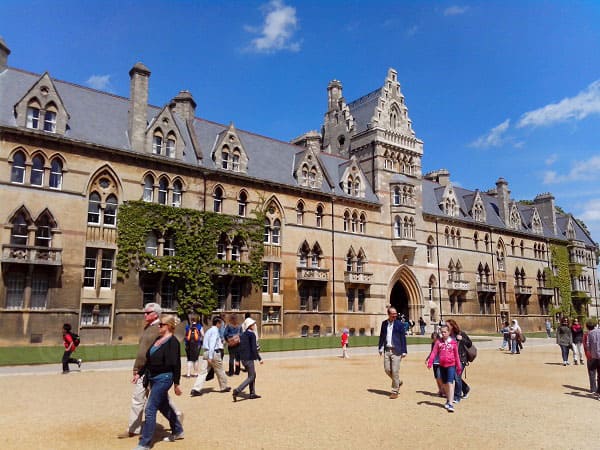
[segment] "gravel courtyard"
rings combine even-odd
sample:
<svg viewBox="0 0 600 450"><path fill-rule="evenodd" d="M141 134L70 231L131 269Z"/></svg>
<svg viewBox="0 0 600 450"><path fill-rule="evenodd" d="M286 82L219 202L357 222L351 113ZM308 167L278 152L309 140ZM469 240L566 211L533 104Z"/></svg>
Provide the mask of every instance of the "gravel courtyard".
<svg viewBox="0 0 600 450"><path fill-rule="evenodd" d="M481 345L477 360L467 370L467 379L473 390L471 396L458 405L454 414L449 414L443 407L444 400L437 396L433 377L424 365L424 346L409 347L409 356L402 362L401 377L404 382L398 400L388 400L389 383L375 349L351 349L352 359L344 360L331 354L316 356L311 352L300 352L292 358L265 354L265 365L258 366L257 391L262 399L233 402L230 394L217 393L216 379L206 383L204 396L194 398L188 397L193 379L182 379L184 394L174 401L184 413L185 439L174 443L156 442L154 449L186 449L244 447L255 449L309 449L456 448L528 449L533 448L600 448L600 444L589 446L589 435L597 436L600 413L600 402L588 394L587 369L580 366L561 366L559 347L538 339L537 345L528 345L521 355L510 355L496 349L497 341ZM83 365L82 371L62 376L58 362L49 374L48 368L15 374L0 371L0 389L3 411L0 415L0 449L134 449L138 438L118 439L116 435L126 429L130 396L130 371L123 364ZM243 374L229 379L233 388L241 381ZM160 437L169 433L159 426ZM159 425L169 426L161 415Z"/></svg>

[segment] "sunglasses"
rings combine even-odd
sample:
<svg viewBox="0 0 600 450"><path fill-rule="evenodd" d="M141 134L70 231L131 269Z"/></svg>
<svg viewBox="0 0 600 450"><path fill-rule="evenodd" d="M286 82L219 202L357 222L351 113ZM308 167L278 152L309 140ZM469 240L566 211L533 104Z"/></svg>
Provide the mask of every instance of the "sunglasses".
<svg viewBox="0 0 600 450"><path fill-rule="evenodd" d="M158 326L160 328L164 327L162 326L167 326L167 324L163 323L159 323Z"/></svg>

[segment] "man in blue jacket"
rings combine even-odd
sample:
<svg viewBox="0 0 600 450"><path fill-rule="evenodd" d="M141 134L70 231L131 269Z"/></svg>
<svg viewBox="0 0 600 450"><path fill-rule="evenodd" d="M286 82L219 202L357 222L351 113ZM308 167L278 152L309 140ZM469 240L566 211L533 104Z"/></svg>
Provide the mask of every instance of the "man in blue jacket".
<svg viewBox="0 0 600 450"><path fill-rule="evenodd" d="M398 394L401 383L399 376L399 372L401 359L406 357L407 351L405 328L401 322L397 319L398 313L394 307L389 307L387 311L388 315L388 319L382 322L378 346L379 350L379 354L384 356L384 369L386 373L392 380L392 390L389 398L394 399L398 398Z"/></svg>

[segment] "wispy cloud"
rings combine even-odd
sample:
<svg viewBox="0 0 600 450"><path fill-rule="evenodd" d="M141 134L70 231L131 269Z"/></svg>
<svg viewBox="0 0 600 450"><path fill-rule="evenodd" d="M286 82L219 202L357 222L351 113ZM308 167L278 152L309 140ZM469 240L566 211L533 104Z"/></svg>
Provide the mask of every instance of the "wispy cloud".
<svg viewBox="0 0 600 450"><path fill-rule="evenodd" d="M597 199L592 199L587 201L583 206L583 211L578 215L583 221L588 222L600 222L600 198L595 198Z"/></svg>
<svg viewBox="0 0 600 450"><path fill-rule="evenodd" d="M529 127L546 126L571 120L581 120L593 114L600 114L600 80L596 80L585 89L573 97L565 98L557 103L550 104L538 109L524 113L517 125L518 128Z"/></svg>
<svg viewBox="0 0 600 450"><path fill-rule="evenodd" d="M417 25L413 25L406 30L406 36L411 37L415 35L419 30L419 26Z"/></svg>
<svg viewBox="0 0 600 450"><path fill-rule="evenodd" d="M260 53L272 53L277 51L286 50L296 52L300 50L300 41L292 41L294 34L298 27L298 21L296 15L296 8L284 4L282 0L271 0L270 2L262 6L265 16L264 22L259 28L247 26L244 28L248 31L259 34L259 36L251 41L251 50Z"/></svg>
<svg viewBox="0 0 600 450"><path fill-rule="evenodd" d="M546 158L545 163L548 166L550 166L554 164L558 159L558 155L557 153L553 153Z"/></svg>
<svg viewBox="0 0 600 450"><path fill-rule="evenodd" d="M110 75L91 75L85 83L91 88L99 90L106 90L110 91L111 89Z"/></svg>
<svg viewBox="0 0 600 450"><path fill-rule="evenodd" d="M510 123L510 119L506 119L505 121L493 128L486 134L478 138L469 145L476 148L483 148L498 147L504 144L506 141L504 134L509 127Z"/></svg>
<svg viewBox="0 0 600 450"><path fill-rule="evenodd" d="M466 6L452 5L444 10L443 13L444 16L450 16L461 15L465 13L466 13L469 8Z"/></svg>
<svg viewBox="0 0 600 450"><path fill-rule="evenodd" d="M544 172L543 184L555 184L573 181L582 181L597 180L600 169L600 155L598 155L590 158L590 159L574 163L570 171L564 174L560 174L555 171L548 171Z"/></svg>

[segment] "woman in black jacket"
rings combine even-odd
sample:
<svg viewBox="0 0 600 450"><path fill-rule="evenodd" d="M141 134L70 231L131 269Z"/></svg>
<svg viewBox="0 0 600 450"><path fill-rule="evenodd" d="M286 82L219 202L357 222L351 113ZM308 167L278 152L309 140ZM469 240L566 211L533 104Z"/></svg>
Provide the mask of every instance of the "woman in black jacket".
<svg viewBox="0 0 600 450"><path fill-rule="evenodd" d="M462 368L462 373L465 373L464 368L468 363L467 348L469 348L473 345L471 340L467 334L459 328L460 327L454 319L448 319L446 322L449 328L451 338L455 340L458 344L459 356ZM454 402L456 403L460 402L461 398L468 398L471 388L462 377L462 375L456 375L455 380L456 384L455 389Z"/></svg>
<svg viewBox="0 0 600 450"><path fill-rule="evenodd" d="M171 429L171 435L164 438L165 442L184 438L183 428L175 412L169 403L168 392L173 384L175 394L179 396L182 392L179 386L181 373L180 343L173 334L179 319L172 314L161 317L159 325L159 336L149 349L146 355L146 363L136 376L137 379L143 373L149 381L150 393L146 402L145 419L137 450L149 449L151 444L156 425L156 415L159 410L169 422Z"/></svg>
<svg viewBox="0 0 600 450"><path fill-rule="evenodd" d="M258 359L262 365L262 361L258 352L257 340L255 331L256 323L252 318L247 318L244 322L243 327L244 331L240 338L239 352L241 361L247 372L247 377L232 393L234 402L237 401L237 397L249 384L250 392L249 399L256 399L262 397L255 393L255 384L256 374L254 361Z"/></svg>

